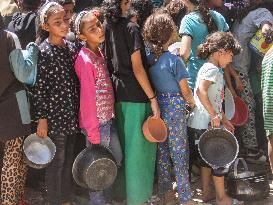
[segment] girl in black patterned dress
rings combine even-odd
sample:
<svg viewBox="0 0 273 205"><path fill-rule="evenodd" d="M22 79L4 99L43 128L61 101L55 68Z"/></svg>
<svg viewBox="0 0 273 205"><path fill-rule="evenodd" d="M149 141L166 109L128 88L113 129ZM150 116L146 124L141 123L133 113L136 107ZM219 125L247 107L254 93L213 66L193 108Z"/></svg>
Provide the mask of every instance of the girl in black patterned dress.
<svg viewBox="0 0 273 205"><path fill-rule="evenodd" d="M40 24L44 33L48 36L40 45L40 54L38 58L38 71L36 83L33 89L34 99L34 104L36 115L38 122L37 132L38 136L43 137L49 136L55 144L57 149L54 159L46 169L46 173L45 180L47 192L47 198L50 205L71 205L71 171L73 160L73 150L76 136L79 131L78 119L79 103L79 84L74 69L74 65L77 49L72 43L64 40L69 30L69 25L64 21L65 13L63 7L53 1L43 6L40 11Z"/></svg>

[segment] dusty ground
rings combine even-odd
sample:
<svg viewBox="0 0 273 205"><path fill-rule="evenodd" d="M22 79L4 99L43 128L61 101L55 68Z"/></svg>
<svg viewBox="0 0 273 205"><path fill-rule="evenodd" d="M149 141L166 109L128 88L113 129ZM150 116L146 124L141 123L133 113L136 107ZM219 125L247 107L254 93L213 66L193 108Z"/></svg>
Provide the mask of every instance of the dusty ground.
<svg viewBox="0 0 273 205"><path fill-rule="evenodd" d="M42 191L32 190L34 189L28 189L27 196L27 202L28 202L32 205L44 205L45 203L44 199L44 195ZM273 205L273 190L271 190L270 196L266 199L262 201L259 201L245 202L245 205ZM87 193L84 193L81 191L78 192L81 193L81 196L77 195L75 196L76 202L76 204L74 205L90 205L88 202L87 197ZM200 187L200 183L199 181L197 182L192 184L193 188L194 189L196 194L195 193L194 199L199 200L201 196ZM250 165L250 169L261 170L268 170L269 172L269 166L267 165ZM112 205L125 205L125 203L117 203L113 202ZM211 204L214 205L216 204L212 200ZM148 204L151 205L153 205L153 203Z"/></svg>

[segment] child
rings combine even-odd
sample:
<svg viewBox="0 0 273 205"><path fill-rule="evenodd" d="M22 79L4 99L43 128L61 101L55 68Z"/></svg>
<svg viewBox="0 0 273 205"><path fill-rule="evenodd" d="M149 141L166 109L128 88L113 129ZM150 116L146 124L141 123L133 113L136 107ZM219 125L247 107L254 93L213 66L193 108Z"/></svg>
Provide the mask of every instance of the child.
<svg viewBox="0 0 273 205"><path fill-rule="evenodd" d="M103 43L105 38L103 29L101 23L92 11L84 11L77 15L75 22L75 30L78 37L87 44L82 48L75 62L75 69L80 81L80 126L86 133L89 143L94 144L100 144L106 147L110 148L119 166L121 163L122 157L122 153L114 122L114 95L112 85L106 65L104 57L99 47L101 43ZM104 205L106 202L101 192L90 193L91 205Z"/></svg>
<svg viewBox="0 0 273 205"><path fill-rule="evenodd" d="M116 101L116 116L117 120L119 137L124 154L124 163L119 171L115 191L121 197L127 199L127 205L135 205L144 203L151 197L153 190L154 173L156 152L156 144L146 141L141 130L143 122L151 113L151 108L155 117L158 118L160 113L156 97L148 78L147 73L148 68L143 39L137 24L131 22L126 18L128 10L130 6L130 0L112 0L110 1L104 1L106 18L105 31L105 48L107 64L114 86Z"/></svg>
<svg viewBox="0 0 273 205"><path fill-rule="evenodd" d="M62 6L54 2L49 2L41 7L39 19L44 35L46 38L39 47L41 51L38 58L38 70L36 83L33 88L34 105L38 122L37 133L40 137L44 137L48 136L52 139L56 146L56 153L54 159L46 169L45 181L47 192L47 197L49 204L59 205L60 204L71 205L71 172L73 160L73 152L75 140L75 136L79 133L78 119L79 105L79 83L74 68L74 64L76 56L77 50L73 44L64 39L70 29L65 19L65 12Z"/></svg>
<svg viewBox="0 0 273 205"><path fill-rule="evenodd" d="M27 170L27 167L24 160L22 148L24 137L25 136L30 134L30 115L26 90L23 84L18 81L13 73L9 60L9 55L16 47L16 43L15 38L18 38L14 34L4 31L4 24L1 14L0 16L0 48L1 52L0 59L1 64L0 67L0 134L0 141L4 143L4 149L3 164L1 175L1 205L18 205L24 194L24 189Z"/></svg>
<svg viewBox="0 0 273 205"><path fill-rule="evenodd" d="M273 114L272 110L273 104L273 88L272 84L273 78L273 46L267 53L264 58L262 64L262 74L261 85L262 91L263 105L264 125L269 142L268 143L268 153L272 174L273 172L273 122Z"/></svg>
<svg viewBox="0 0 273 205"><path fill-rule="evenodd" d="M234 79L241 79L242 84L236 83L237 87L237 94L242 98L249 108L249 112L248 119L245 125L241 126L236 129L236 134L242 142L242 149L240 150L247 160L251 162L266 162L266 157L259 152L258 142L257 138L261 137L261 133L256 133L255 120L255 108L256 104L251 86L249 77L249 73L251 69L255 69L251 63L251 51L249 48L249 43L251 39L260 28L265 35L273 24L273 16L271 12L273 12L273 5L271 0L262 0L261 3L256 3L259 1L254 1L251 5L240 12L240 16L237 16L236 20L233 26L233 31L234 35L239 42L243 49L241 53L237 56L235 56L231 67L236 71L232 72ZM229 88L232 90L230 83L229 84Z"/></svg>
<svg viewBox="0 0 273 205"><path fill-rule="evenodd" d="M208 36L205 42L198 47L197 54L199 58L209 60L200 69L197 76L196 86L194 90L194 98L196 103L196 107L189 119L188 125L189 127L189 137L193 140L198 140L202 134L207 130L209 126L218 127L222 124L227 129L234 133L234 127L227 119L222 109L222 105L224 94L224 81L222 68L224 68L232 61L232 57L240 52L240 46L235 40L231 33L217 32ZM227 196L225 192L224 181L224 176L217 174L214 169L212 172L216 193L216 203L219 205L226 205L243 204ZM201 168L201 177L204 200L208 200L211 193L210 186L211 172L211 168L199 157ZM195 148L196 148L195 152L198 153L198 149L196 144Z"/></svg>
<svg viewBox="0 0 273 205"><path fill-rule="evenodd" d="M176 31L176 27L170 16L166 14L155 13L148 18L144 27L144 34L145 40L151 44L157 59L156 63L150 68L150 76L157 93L157 97L161 112L161 116L167 125L169 132L169 136L165 142L159 143L158 148L158 153L157 157L158 161L157 168L158 172L158 188L160 196L165 194L161 203L165 204L169 203L167 196L171 193L172 187L172 179L170 171L173 163L174 166L178 192L179 200L181 204L190 205L197 203L191 200L192 194L190 187L188 166L189 155L187 133L186 110L186 102L193 108L195 104L192 94L187 82L188 74L184 65L180 57L172 54L168 51L168 47L173 41Z"/></svg>

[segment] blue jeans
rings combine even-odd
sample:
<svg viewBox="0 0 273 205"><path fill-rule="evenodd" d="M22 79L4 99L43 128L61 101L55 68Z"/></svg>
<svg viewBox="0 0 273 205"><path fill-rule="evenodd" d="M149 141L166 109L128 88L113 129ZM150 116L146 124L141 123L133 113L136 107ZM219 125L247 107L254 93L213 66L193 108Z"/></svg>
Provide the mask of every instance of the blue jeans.
<svg viewBox="0 0 273 205"><path fill-rule="evenodd" d="M110 149L116 161L118 166L121 166L122 156L122 152L117 132L116 124L114 120L115 119L113 119L105 123L101 124L100 125L99 127L100 131L100 138L101 136L100 143L101 145ZM106 202L105 196L105 192L110 192L108 191L112 188L111 187L107 189L108 190L93 192L89 192L90 199L89 204L92 205L104 205ZM88 140L87 142L87 146L92 146L89 142Z"/></svg>

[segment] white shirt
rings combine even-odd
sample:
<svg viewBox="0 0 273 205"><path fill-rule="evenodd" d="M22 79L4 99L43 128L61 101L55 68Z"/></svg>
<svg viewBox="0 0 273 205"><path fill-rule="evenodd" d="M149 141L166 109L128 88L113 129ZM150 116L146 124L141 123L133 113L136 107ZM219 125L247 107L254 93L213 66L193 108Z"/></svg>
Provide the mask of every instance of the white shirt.
<svg viewBox="0 0 273 205"><path fill-rule="evenodd" d="M191 114L188 121L188 126L192 128L199 129L207 129L210 122L210 116L208 112L205 108L200 101L199 97L197 96L196 92L201 80L205 80L213 82L212 83L208 89L208 97L215 111L220 114L222 113L222 104L224 97L224 82L223 71L222 69L217 67L211 63L205 63L199 70L196 82L196 86L194 90L194 98L196 103L196 107L195 108Z"/></svg>

